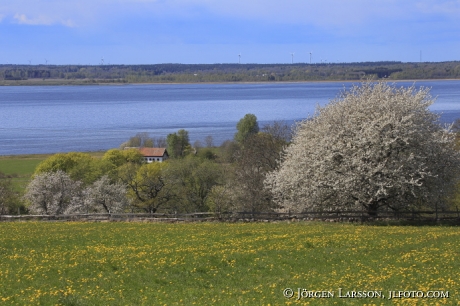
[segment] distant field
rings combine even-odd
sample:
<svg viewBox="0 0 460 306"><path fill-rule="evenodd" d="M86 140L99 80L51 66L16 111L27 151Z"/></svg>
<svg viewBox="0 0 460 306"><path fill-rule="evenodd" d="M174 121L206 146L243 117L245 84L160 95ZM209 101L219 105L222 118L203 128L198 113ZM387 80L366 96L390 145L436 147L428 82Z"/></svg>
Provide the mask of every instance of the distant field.
<svg viewBox="0 0 460 306"><path fill-rule="evenodd" d="M385 227L327 223L163 223L136 223L12 222L0 224L0 303L7 305L277 305L285 304L309 305L459 305L460 297L459 259L460 227ZM441 295L445 298L403 298L399 292L399 297L390 300L390 291L414 291L418 295ZM358 292L374 295L381 297L357 297ZM285 288L292 288L293 298L282 296L291 292ZM303 297L297 301L299 289ZM312 294L326 296L321 298Z"/></svg>
<svg viewBox="0 0 460 306"><path fill-rule="evenodd" d="M29 175L33 173L36 166L43 160L48 156L42 155L20 155L16 156L0 157L0 171L4 173L9 175L13 174L24 175Z"/></svg>
<svg viewBox="0 0 460 306"><path fill-rule="evenodd" d="M50 155L18 155L16 156L0 156L0 172L7 175L7 176L11 177L13 183L19 191L24 190L30 179L35 169L38 164Z"/></svg>
<svg viewBox="0 0 460 306"><path fill-rule="evenodd" d="M29 155L20 155L4 156L0 156L0 172L5 174L11 178L16 187L19 191L24 190L34 172L36 167L39 163L54 154L31 154ZM100 157L106 152L92 152L88 153L95 157Z"/></svg>

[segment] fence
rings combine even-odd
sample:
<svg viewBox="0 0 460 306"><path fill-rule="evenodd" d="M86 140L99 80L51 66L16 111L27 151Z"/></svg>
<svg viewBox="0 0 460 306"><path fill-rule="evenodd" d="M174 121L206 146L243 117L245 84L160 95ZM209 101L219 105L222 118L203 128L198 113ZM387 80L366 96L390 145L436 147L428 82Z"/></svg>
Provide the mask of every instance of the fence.
<svg viewBox="0 0 460 306"><path fill-rule="evenodd" d="M317 220L340 221L350 222L357 221L390 220L417 220L426 221L449 220L460 221L460 211L397 211L379 212L378 215L370 217L367 211L319 211L298 213L282 212L226 212L220 213L204 212L181 214L152 213L88 214L54 215L0 215L0 221L25 221L29 220L42 221L93 221L97 222L108 221L144 221L157 222L161 221L166 222L195 221L265 221L288 220Z"/></svg>

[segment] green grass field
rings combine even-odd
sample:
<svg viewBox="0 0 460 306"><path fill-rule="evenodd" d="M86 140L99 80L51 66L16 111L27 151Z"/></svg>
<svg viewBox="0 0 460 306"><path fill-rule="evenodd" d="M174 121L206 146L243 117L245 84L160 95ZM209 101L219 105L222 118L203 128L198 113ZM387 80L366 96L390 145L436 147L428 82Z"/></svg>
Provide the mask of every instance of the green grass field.
<svg viewBox="0 0 460 306"><path fill-rule="evenodd" d="M460 263L459 259L460 227L367 226L347 224L302 222L296 223L141 223L11 222L0 224L0 304L11 305L413 305L460 305ZM437 290L448 291L448 298L389 298L389 291L418 291L424 294ZM314 291L326 291L335 297L321 298L305 297L297 300L299 288ZM352 291L381 292L381 298L338 297L340 287L342 296L352 295ZM293 298L283 297L283 291L287 288L293 289Z"/></svg>
<svg viewBox="0 0 460 306"><path fill-rule="evenodd" d="M0 156L0 172L10 177L13 183L18 191L23 192L30 181L31 177L35 170L35 169L40 162L53 155L54 154L32 154L28 155L20 155L4 156ZM89 152L93 157L100 158L106 152Z"/></svg>
<svg viewBox="0 0 460 306"><path fill-rule="evenodd" d="M0 172L11 178L12 181L16 189L21 192L25 189L36 167L39 163L51 155L18 155L16 156L0 156Z"/></svg>

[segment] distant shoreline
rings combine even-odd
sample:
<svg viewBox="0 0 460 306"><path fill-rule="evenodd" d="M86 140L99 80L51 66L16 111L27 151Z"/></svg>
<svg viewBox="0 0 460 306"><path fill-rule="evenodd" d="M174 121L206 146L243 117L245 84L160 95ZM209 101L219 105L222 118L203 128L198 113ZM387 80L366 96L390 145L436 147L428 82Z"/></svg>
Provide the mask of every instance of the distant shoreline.
<svg viewBox="0 0 460 306"><path fill-rule="evenodd" d="M219 85L219 84L226 85L233 84L231 85L244 84L253 85L262 84L291 84L314 83L362 83L367 81L365 80L325 80L303 81L258 81L226 82L222 81L210 82L147 82L143 83L139 82L135 82L131 83L127 82L96 82L74 81L65 80L35 81L36 80L6 81L0 81L0 87L31 86L111 86L134 85L197 85L201 84L206 85L214 84ZM443 79L435 79L431 78L429 79L378 79L374 81L393 82L410 82L433 81L460 81L460 79L449 78Z"/></svg>
<svg viewBox="0 0 460 306"><path fill-rule="evenodd" d="M0 86L21 86L28 85L32 86L59 85L112 85L135 84L240 84L318 82L340 82L344 83L365 81L369 79L387 81L441 80L460 79L460 61L438 62L416 62L408 63L389 61L374 62L342 63L317 63L311 64L303 63L281 64L163 64L141 65L6 65L0 65Z"/></svg>

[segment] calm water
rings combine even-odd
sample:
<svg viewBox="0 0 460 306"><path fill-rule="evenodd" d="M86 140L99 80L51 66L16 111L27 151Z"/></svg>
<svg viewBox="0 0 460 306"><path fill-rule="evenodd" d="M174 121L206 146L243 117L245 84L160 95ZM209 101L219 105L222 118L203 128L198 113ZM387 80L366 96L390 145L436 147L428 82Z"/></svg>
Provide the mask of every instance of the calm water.
<svg viewBox="0 0 460 306"><path fill-rule="evenodd" d="M237 121L247 113L254 113L258 118L260 125L276 120L283 120L290 123L301 120L314 113L316 104L323 105L335 97L345 87L350 87L350 83L330 83L249 84L217 84L155 85L93 86L45 86L23 87L0 87L0 155L104 150L116 147L139 132L147 132L153 137L163 137L182 128L188 130L192 144L196 140L203 140L208 135L212 135L217 145L228 139L233 138ZM432 87L431 94L437 98L437 102L431 107L433 111L442 112L442 120L449 123L460 116L460 81L419 81L416 86ZM414 82L399 82L398 85L410 86Z"/></svg>

